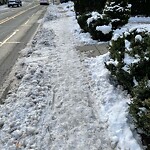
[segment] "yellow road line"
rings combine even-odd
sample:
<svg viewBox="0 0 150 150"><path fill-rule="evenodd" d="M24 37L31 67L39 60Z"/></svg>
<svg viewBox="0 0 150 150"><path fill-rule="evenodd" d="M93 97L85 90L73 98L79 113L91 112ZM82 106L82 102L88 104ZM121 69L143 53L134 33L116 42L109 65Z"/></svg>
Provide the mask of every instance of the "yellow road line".
<svg viewBox="0 0 150 150"><path fill-rule="evenodd" d="M8 17L2 20L0 20L0 25L8 21L17 17L18 16L19 16L24 13L30 10L31 9L36 8L34 7L40 6L38 5L40 4L36 5L26 10L22 11L15 15L11 17Z"/></svg>

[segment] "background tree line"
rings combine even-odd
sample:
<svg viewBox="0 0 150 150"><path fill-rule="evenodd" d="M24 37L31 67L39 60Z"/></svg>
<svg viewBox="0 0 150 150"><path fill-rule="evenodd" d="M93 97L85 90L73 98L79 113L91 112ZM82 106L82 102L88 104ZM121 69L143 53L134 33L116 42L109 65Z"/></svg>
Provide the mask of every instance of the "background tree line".
<svg viewBox="0 0 150 150"><path fill-rule="evenodd" d="M129 4L130 2L132 4L131 11L132 15L143 15L150 16L150 0L129 0Z"/></svg>
<svg viewBox="0 0 150 150"><path fill-rule="evenodd" d="M75 4L76 13L77 11L80 14L86 13L92 10L93 11L97 11L101 13L104 7L107 0L73 0ZM128 0L129 3L132 4L131 11L131 15L141 15L150 16L150 0ZM116 1L118 0L113 0Z"/></svg>

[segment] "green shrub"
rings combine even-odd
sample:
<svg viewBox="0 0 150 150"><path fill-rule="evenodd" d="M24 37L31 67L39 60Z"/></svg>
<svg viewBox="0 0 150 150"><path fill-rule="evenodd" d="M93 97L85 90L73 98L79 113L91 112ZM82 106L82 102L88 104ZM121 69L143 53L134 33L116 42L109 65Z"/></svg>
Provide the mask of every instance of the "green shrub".
<svg viewBox="0 0 150 150"><path fill-rule="evenodd" d="M110 19L104 15L99 14L98 13L96 17L96 14L92 14L92 17L87 20L88 25L89 29L89 31L91 35L94 40L107 41L109 41L112 37L112 33L113 33L111 24L110 23ZM97 12L92 12L95 13Z"/></svg>
<svg viewBox="0 0 150 150"><path fill-rule="evenodd" d="M150 59L149 61L150 55L150 35L146 30L142 29L134 29L119 35L115 34L110 43L109 49L110 53L110 59L111 60L106 63L106 67L109 69L113 76L115 76L121 85L130 92L132 93L133 87L135 87L139 82L143 80L143 78L148 77L150 80Z"/></svg>
<svg viewBox="0 0 150 150"><path fill-rule="evenodd" d="M80 15L77 17L78 23L83 31L86 32L88 32L88 28L87 21L88 18L92 16L91 15L89 12L88 14L84 14Z"/></svg>
<svg viewBox="0 0 150 150"><path fill-rule="evenodd" d="M97 12L93 12L91 13L79 15L77 18L79 26L80 24L81 30L82 28L84 32L89 32L94 40L107 41L109 41L112 37L112 32L113 34L112 27L110 22L110 18L106 17L104 14L100 14Z"/></svg>
<svg viewBox="0 0 150 150"><path fill-rule="evenodd" d="M122 1L120 0L115 1L107 0L107 3L106 0L98 0L90 1L80 0L76 0L74 1L75 5L75 9L77 17L78 22L81 28L85 32L90 32L91 35L94 40L107 41L109 41L112 37L113 29L116 29L121 26L127 23L130 16L130 5L128 5L127 0ZM103 8L105 3L106 4L104 10L103 9ZM103 13L104 14L98 14L102 12L102 10L103 10Z"/></svg>
<svg viewBox="0 0 150 150"><path fill-rule="evenodd" d="M133 91L135 96L131 104L130 105L130 112L135 119L134 119L136 123L136 126L141 129L144 134L150 137L150 85L149 80L147 77L143 79L139 84Z"/></svg>
<svg viewBox="0 0 150 150"><path fill-rule="evenodd" d="M129 109L135 123L135 125L138 129L137 131L141 134L143 142L143 144L145 144L150 148L149 142L150 138L150 33L144 29L137 29L135 28L123 33L124 34L118 35L120 34L115 34L112 39L109 46L110 55L110 59L105 63L106 67L117 80L119 84L120 84L130 93L133 98L131 102L130 107Z"/></svg>
<svg viewBox="0 0 150 150"><path fill-rule="evenodd" d="M118 27L122 26L127 23L128 23L128 20L130 16L131 10L131 5L129 5L127 0L115 0L117 1L111 0L107 0L106 4L104 8L103 13L107 15L110 19L111 17L112 25L113 29L117 29Z"/></svg>

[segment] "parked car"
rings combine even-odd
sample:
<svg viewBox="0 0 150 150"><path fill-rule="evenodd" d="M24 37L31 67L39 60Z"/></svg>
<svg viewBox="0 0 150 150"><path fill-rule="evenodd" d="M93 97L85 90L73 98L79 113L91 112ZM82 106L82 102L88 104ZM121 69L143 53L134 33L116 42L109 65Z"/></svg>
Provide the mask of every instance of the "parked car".
<svg viewBox="0 0 150 150"><path fill-rule="evenodd" d="M40 5L49 5L49 0L40 0Z"/></svg>
<svg viewBox="0 0 150 150"><path fill-rule="evenodd" d="M8 0L8 7L13 6L11 7L18 6L16 7L22 6L22 1L20 0Z"/></svg>

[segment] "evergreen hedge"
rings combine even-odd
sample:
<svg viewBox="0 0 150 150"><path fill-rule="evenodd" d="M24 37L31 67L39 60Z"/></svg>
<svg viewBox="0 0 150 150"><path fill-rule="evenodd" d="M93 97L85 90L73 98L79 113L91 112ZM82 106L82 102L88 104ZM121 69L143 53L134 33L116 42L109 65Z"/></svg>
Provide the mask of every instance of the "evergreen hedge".
<svg viewBox="0 0 150 150"><path fill-rule="evenodd" d="M126 0L120 1L122 0L117 0L114 2L113 2L110 0L101 0L95 0L91 1L83 0L75 0L75 9L77 17L78 22L81 28L85 32L89 32L94 40L107 41L108 41L111 39L113 31L113 29L116 29L121 26L127 23L130 16L130 5L128 5L128 1ZM91 20L93 20L88 23L87 23L89 19ZM96 14L97 13L98 15L91 15L95 13ZM106 5L103 4L105 4L106 1Z"/></svg>
<svg viewBox="0 0 150 150"><path fill-rule="evenodd" d="M128 0L107 0L106 4L105 5L105 9L104 7L103 13L107 15L107 17L111 18L111 22L112 22L113 29L117 29L118 27L122 26L127 23L128 23L128 20L130 16L131 10L131 5L128 4Z"/></svg>
<svg viewBox="0 0 150 150"><path fill-rule="evenodd" d="M89 32L89 30L87 22L88 18L92 17L91 16L91 13L89 13L85 14L87 13L77 16L77 19L78 23L83 31L84 32Z"/></svg>
<svg viewBox="0 0 150 150"><path fill-rule="evenodd" d="M129 109L135 123L136 128L137 126L137 130L141 135L143 140L143 144L145 144L150 148L149 142L150 140L150 34L147 30L140 28L142 29L135 29L137 28L127 31L120 35L116 34L112 39L109 46L110 55L110 59L105 63L106 67L111 73L114 78L117 79L118 83L122 85L131 95L133 99L131 102L130 107Z"/></svg>
<svg viewBox="0 0 150 150"><path fill-rule="evenodd" d="M94 40L107 41L109 41L112 37L113 29L112 31L112 26L110 22L110 18L109 18L104 15L99 14L97 17L97 19L94 19L95 15L87 20L87 24L89 19L90 20L92 19L88 25L89 29L89 32Z"/></svg>

